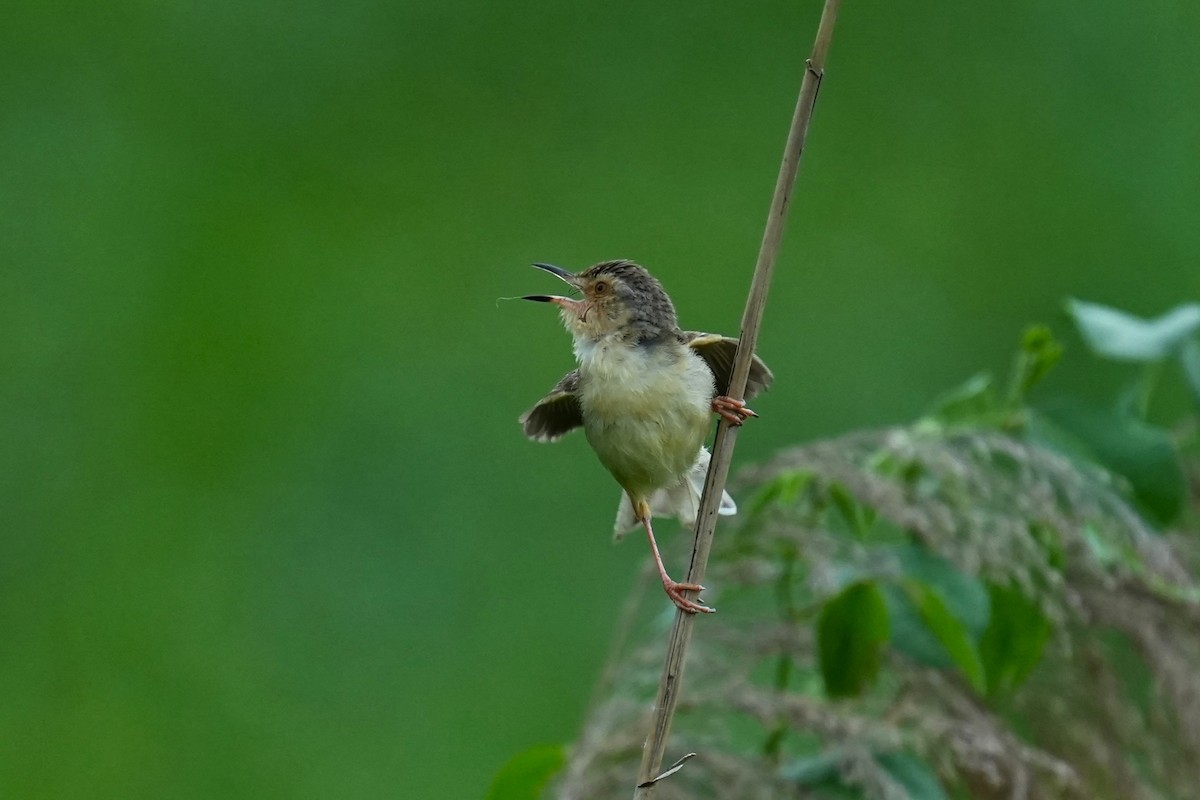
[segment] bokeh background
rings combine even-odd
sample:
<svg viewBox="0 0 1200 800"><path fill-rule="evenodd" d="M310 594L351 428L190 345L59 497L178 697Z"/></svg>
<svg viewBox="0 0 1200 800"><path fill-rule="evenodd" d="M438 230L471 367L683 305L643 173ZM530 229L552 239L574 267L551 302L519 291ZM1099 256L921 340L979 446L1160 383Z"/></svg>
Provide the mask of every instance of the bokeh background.
<svg viewBox="0 0 1200 800"><path fill-rule="evenodd" d="M736 332L790 114L820 10L818 2L407 3L246 2L9 3L0 26L0 712L0 796L19 798L480 797L506 757L533 744L569 740L577 730L622 602L647 551L637 538L614 548L608 535L619 492L578 436L551 447L524 441L515 419L571 366L568 339L549 308L498 299L553 289L534 259L578 268L606 258L635 257L663 279L689 328ZM735 456L744 465L794 442L914 417L939 392L984 367L1002 372L1026 322L1050 322L1071 348L1046 390L1103 395L1118 381L1068 336L1060 305L1068 294L1153 315L1200 293L1200 47L1200 5L1184 2L844 3L760 344L779 378ZM683 536L667 535L677 565Z"/></svg>

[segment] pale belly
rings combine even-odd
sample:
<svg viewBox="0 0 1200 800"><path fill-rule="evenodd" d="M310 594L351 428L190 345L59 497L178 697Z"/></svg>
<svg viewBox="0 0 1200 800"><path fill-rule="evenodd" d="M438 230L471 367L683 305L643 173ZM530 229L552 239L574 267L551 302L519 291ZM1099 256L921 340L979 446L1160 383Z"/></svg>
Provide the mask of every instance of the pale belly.
<svg viewBox="0 0 1200 800"><path fill-rule="evenodd" d="M619 346L598 347L581 360L580 400L583 405L586 437L604 466L631 495L645 496L655 490L676 485L694 464L711 424L712 374L700 358L689 351L647 351Z"/></svg>

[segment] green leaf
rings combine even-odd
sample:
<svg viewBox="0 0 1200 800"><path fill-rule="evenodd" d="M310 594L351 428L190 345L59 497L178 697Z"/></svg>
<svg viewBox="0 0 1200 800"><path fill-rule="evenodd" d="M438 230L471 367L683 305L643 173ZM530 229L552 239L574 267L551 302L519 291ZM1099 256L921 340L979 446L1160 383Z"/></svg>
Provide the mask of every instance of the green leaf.
<svg viewBox="0 0 1200 800"><path fill-rule="evenodd" d="M537 800L548 782L565 764L565 751L562 745L533 746L511 758L502 768L493 781L486 800Z"/></svg>
<svg viewBox="0 0 1200 800"><path fill-rule="evenodd" d="M975 424L991 420L997 409L992 376L985 372L974 375L962 384L936 399L926 418L942 425Z"/></svg>
<svg viewBox="0 0 1200 800"><path fill-rule="evenodd" d="M951 669L955 666L945 649L923 620L920 612L901 585L891 584L882 587L889 614L890 638L892 646L919 664L940 669Z"/></svg>
<svg viewBox="0 0 1200 800"><path fill-rule="evenodd" d="M908 459L891 449L881 449L875 453L867 460L866 465L869 469L883 476L900 478L904 483L915 484L919 482L926 473L926 468L917 460Z"/></svg>
<svg viewBox="0 0 1200 800"><path fill-rule="evenodd" d="M917 543L909 541L877 548L881 552L890 552L897 561L904 578L920 582L936 592L954 618L962 623L972 641L976 641L988 624L990 614L987 588L976 577L959 571L947 560ZM926 622L917 604L900 585L889 585L883 588L890 615L892 645L921 664L946 669L956 666L945 647Z"/></svg>
<svg viewBox="0 0 1200 800"><path fill-rule="evenodd" d="M835 748L794 760L779 768L779 776L803 788L807 797L859 799L866 796L861 788L844 782L843 769L848 757L844 750ZM905 792L909 800L948 800L934 772L923 760L907 752L896 751L885 753L875 753L873 757L880 769L888 774Z"/></svg>
<svg viewBox="0 0 1200 800"><path fill-rule="evenodd" d="M1200 339L1191 338L1181 348L1179 352L1180 363L1184 373L1185 379L1195 402L1200 406Z"/></svg>
<svg viewBox="0 0 1200 800"><path fill-rule="evenodd" d="M749 515L754 516L772 505L786 506L795 504L811 482L812 474L809 470L794 470L781 473L765 484L760 489L747 505Z"/></svg>
<svg viewBox="0 0 1200 800"><path fill-rule="evenodd" d="M1110 307L1068 298L1066 306L1086 343L1097 355L1117 360L1144 362L1163 360L1200 328L1200 304L1184 304L1152 320L1146 320Z"/></svg>
<svg viewBox="0 0 1200 800"><path fill-rule="evenodd" d="M839 751L827 751L795 759L780 767L779 772L780 777L804 787L813 787L828 782L837 782L840 776L840 766L844 757Z"/></svg>
<svg viewBox="0 0 1200 800"><path fill-rule="evenodd" d="M1073 403L1059 401L1053 404L1043 404L1052 410L1048 413L1040 408L1031 408L1028 412L1028 419L1025 432L1031 441L1065 456L1081 469L1093 468L1097 463L1097 459L1084 441L1053 420L1050 413L1060 414L1069 413L1067 409L1075 407Z"/></svg>
<svg viewBox="0 0 1200 800"><path fill-rule="evenodd" d="M848 525L851 533L859 538L863 537L869 532L875 521L875 509L862 504L841 484L834 481L829 487L830 498Z"/></svg>
<svg viewBox="0 0 1200 800"><path fill-rule="evenodd" d="M890 546L896 557L905 578L916 580L937 591L955 617L961 620L973 638L977 638L987 626L990 616L987 587L976 577L958 570L950 561L915 541Z"/></svg>
<svg viewBox="0 0 1200 800"><path fill-rule="evenodd" d="M1008 692L1021 685L1040 660L1051 629L1050 623L1035 602L1014 587L990 584L989 593L992 612L991 620L980 641L979 650L987 679L987 691L991 697Z"/></svg>
<svg viewBox="0 0 1200 800"><path fill-rule="evenodd" d="M1066 562L1066 554L1060 532L1053 526L1042 522L1034 521L1029 523L1030 534L1042 549L1048 565L1058 572L1062 572Z"/></svg>
<svg viewBox="0 0 1200 800"><path fill-rule="evenodd" d="M872 581L854 583L825 603L818 620L818 645L820 666L827 694L834 698L858 695L873 683L879 672L883 650L889 636L889 625L887 608L881 591Z"/></svg>
<svg viewBox="0 0 1200 800"><path fill-rule="evenodd" d="M875 760L906 792L909 800L947 800L947 796L936 775L926 762L911 753L900 751L876 754Z"/></svg>
<svg viewBox="0 0 1200 800"><path fill-rule="evenodd" d="M1043 379L1062 357L1063 347L1053 336L1049 328L1042 324L1028 327L1022 337L1021 348L1017 356L1011 380L1008 402L1011 407L1023 403L1028 392Z"/></svg>
<svg viewBox="0 0 1200 800"><path fill-rule="evenodd" d="M803 789L803 797L820 798L824 800L865 800L866 795L861 788L847 783L843 776L843 765L848 760L844 748L833 748L816 754L796 759L780 767L779 776L785 780L792 782Z"/></svg>
<svg viewBox="0 0 1200 800"><path fill-rule="evenodd" d="M904 580L902 586L926 626L934 635L971 686L982 695L987 691L984 668L975 644L963 623L953 615L937 592L924 584L914 580Z"/></svg>
<svg viewBox="0 0 1200 800"><path fill-rule="evenodd" d="M1140 508L1161 525L1175 520L1182 508L1186 493L1185 480L1174 444L1168 432L1145 421L1109 410L1088 407L1076 402L1062 401L1042 408L1051 421L1082 443L1094 461L1127 479Z"/></svg>

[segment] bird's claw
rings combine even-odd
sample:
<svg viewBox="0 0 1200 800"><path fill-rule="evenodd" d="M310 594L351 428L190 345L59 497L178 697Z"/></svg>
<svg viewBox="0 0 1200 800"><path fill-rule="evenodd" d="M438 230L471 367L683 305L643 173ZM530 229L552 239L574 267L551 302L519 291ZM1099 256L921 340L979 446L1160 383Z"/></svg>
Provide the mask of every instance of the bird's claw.
<svg viewBox="0 0 1200 800"><path fill-rule="evenodd" d="M687 613L715 613L715 609L704 605L687 597L682 593L690 591L698 594L705 588L697 584L682 583L673 581L664 581L663 586L667 595L678 608Z"/></svg>
<svg viewBox="0 0 1200 800"><path fill-rule="evenodd" d="M747 419L751 417L758 417L757 413L746 407L745 402L722 395L715 397L712 401L712 410L717 414L734 426L740 426Z"/></svg>

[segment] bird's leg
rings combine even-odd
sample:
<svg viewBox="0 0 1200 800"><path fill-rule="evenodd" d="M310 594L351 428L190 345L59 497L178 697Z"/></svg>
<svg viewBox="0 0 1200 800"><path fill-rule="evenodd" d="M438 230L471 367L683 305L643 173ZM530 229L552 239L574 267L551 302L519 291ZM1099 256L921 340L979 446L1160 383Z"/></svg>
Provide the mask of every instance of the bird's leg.
<svg viewBox="0 0 1200 800"><path fill-rule="evenodd" d="M697 584L682 583L672 580L666 570L652 530L650 509L648 504L644 499L637 501L634 505L635 510L647 533L654 560L666 594L678 608L687 613L712 613L716 610L684 596L684 592L692 591L698 594L705 588Z"/></svg>
<svg viewBox="0 0 1200 800"><path fill-rule="evenodd" d="M741 400L736 400L727 396L721 395L713 398L712 403L712 410L732 425L739 426L749 417L757 417L758 415L746 406L745 402Z"/></svg>

